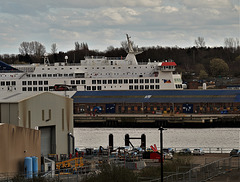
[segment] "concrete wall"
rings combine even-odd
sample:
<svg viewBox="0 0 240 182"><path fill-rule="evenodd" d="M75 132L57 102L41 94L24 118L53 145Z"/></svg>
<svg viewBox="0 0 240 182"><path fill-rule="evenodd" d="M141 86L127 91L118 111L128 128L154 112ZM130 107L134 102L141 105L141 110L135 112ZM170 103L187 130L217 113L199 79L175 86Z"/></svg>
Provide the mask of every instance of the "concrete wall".
<svg viewBox="0 0 240 182"><path fill-rule="evenodd" d="M40 170L41 155L40 150L41 140L40 142L41 136L40 131L38 130L29 129L21 127L18 127L14 125L5 124L1 124L0 127L0 173L13 173L24 172L24 161L25 157L35 156L38 157L38 167Z"/></svg>
<svg viewBox="0 0 240 182"><path fill-rule="evenodd" d="M68 154L68 133L73 131L73 100L62 96L51 93L43 93L36 96L23 100L19 102L19 125L24 127L31 128L41 127L48 126L55 126L56 130L55 132L56 134L55 139L56 137L56 154Z"/></svg>
<svg viewBox="0 0 240 182"><path fill-rule="evenodd" d="M0 106L0 122L11 124L18 125L18 119L15 118L18 118L18 103L1 103Z"/></svg>

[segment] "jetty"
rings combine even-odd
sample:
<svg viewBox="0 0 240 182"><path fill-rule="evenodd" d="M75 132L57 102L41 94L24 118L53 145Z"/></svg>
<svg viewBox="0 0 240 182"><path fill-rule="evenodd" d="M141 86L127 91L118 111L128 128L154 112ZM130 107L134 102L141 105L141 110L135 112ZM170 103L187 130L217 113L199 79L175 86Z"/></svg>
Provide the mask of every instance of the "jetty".
<svg viewBox="0 0 240 182"><path fill-rule="evenodd" d="M157 127L161 126L168 127L240 127L240 114L74 114L74 123L76 127L117 127Z"/></svg>

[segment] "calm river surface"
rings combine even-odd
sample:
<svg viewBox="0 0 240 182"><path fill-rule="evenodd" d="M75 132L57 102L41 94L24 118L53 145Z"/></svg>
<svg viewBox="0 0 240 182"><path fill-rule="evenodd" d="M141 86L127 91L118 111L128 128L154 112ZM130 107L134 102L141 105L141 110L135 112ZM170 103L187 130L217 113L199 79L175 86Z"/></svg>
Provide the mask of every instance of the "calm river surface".
<svg viewBox="0 0 240 182"><path fill-rule="evenodd" d="M180 148L186 147L193 148L197 147L206 148L225 148L230 149L235 148L239 148L240 143L240 129L236 128L214 128L192 129L170 128L166 128L168 129L163 131L163 147ZM75 147L80 149L88 147L96 148L100 146L107 147L109 134L113 134L114 147L124 146L124 142L125 134L129 134L130 137L141 137L142 133L146 135L146 146L150 148L150 145L156 144L159 148L160 144L160 131L156 128L74 128L75 143ZM140 147L140 140L131 140L131 141L135 147Z"/></svg>

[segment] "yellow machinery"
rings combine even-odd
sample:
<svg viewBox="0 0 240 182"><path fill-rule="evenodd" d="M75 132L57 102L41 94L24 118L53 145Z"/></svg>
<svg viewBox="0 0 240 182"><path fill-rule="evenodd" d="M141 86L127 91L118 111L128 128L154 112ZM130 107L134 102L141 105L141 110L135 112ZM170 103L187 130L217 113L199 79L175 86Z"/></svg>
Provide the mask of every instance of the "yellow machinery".
<svg viewBox="0 0 240 182"><path fill-rule="evenodd" d="M56 169L60 170L61 169L66 169L71 168L75 171L77 171L78 166L79 167L81 167L85 164L83 164L83 158L81 157L77 157L79 158L75 158L60 162L56 163Z"/></svg>

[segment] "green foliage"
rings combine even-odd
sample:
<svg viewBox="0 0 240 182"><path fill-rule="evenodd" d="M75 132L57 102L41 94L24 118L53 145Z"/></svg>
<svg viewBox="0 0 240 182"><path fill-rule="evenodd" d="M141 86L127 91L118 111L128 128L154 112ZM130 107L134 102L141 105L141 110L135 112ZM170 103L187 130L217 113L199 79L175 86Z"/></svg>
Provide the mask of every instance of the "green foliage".
<svg viewBox="0 0 240 182"><path fill-rule="evenodd" d="M24 182L25 180L25 178L24 177L20 175L18 175L14 176L15 177L11 180L14 182Z"/></svg>
<svg viewBox="0 0 240 182"><path fill-rule="evenodd" d="M126 169L128 168L112 165L108 165L106 164L102 166L100 170L101 172L97 174L93 174L89 176L82 180L84 182L133 182L137 181L137 176L132 170Z"/></svg>
<svg viewBox="0 0 240 182"><path fill-rule="evenodd" d="M201 79L206 79L208 76L207 72L204 70L200 70L199 77L199 79L203 80Z"/></svg>
<svg viewBox="0 0 240 182"><path fill-rule="evenodd" d="M168 173L174 173L180 169L178 168L185 167L183 168L187 171L190 168L191 164L192 157L190 156L179 156L170 161L165 160L163 167L164 169L164 173L170 174ZM161 177L161 169L160 164L159 162L159 166L155 166L147 167L141 170L139 174L140 177L151 177L156 178ZM183 172L182 170L181 172Z"/></svg>
<svg viewBox="0 0 240 182"><path fill-rule="evenodd" d="M102 165L99 171L95 173L90 173L80 181L83 182L136 182L138 181L138 177L159 178L161 174L161 172L160 163L155 163L158 165L156 166L147 167L137 172L126 168L123 166L119 166L106 164ZM168 176L170 172L171 173L174 173L180 169L184 169L186 171L180 171L183 172L187 171L190 168L191 164L192 157L190 156L179 156L176 154L174 159L172 160L165 160L164 163L164 171ZM58 178L53 178L35 177L32 179L25 179L24 176L19 176L19 175L14 177L12 181L15 182L54 182L59 181Z"/></svg>
<svg viewBox="0 0 240 182"><path fill-rule="evenodd" d="M157 178L159 177L160 179L161 175L161 169L160 164L159 162L159 166L150 166L145 168L140 171L139 175L140 177L144 177L148 178L147 177Z"/></svg>
<svg viewBox="0 0 240 182"><path fill-rule="evenodd" d="M59 181L57 182L62 182L62 180L58 180L57 178L46 178L39 176L31 178L33 179L28 179L26 178L22 175L16 175L12 180L12 182L55 182Z"/></svg>
<svg viewBox="0 0 240 182"><path fill-rule="evenodd" d="M212 76L225 76L227 75L229 71L229 67L227 63L223 60L218 58L215 58L211 60L210 63L210 71Z"/></svg>
<svg viewBox="0 0 240 182"><path fill-rule="evenodd" d="M203 64L197 63L194 67L194 72L197 74L199 74L201 70L204 70L205 72L205 68Z"/></svg>
<svg viewBox="0 0 240 182"><path fill-rule="evenodd" d="M239 72L240 68L240 56L237 56L234 61L235 62L233 62L229 65L231 69L231 72L232 76L236 77L240 77L240 70Z"/></svg>
<svg viewBox="0 0 240 182"><path fill-rule="evenodd" d="M240 62L240 55L235 58L235 62Z"/></svg>

